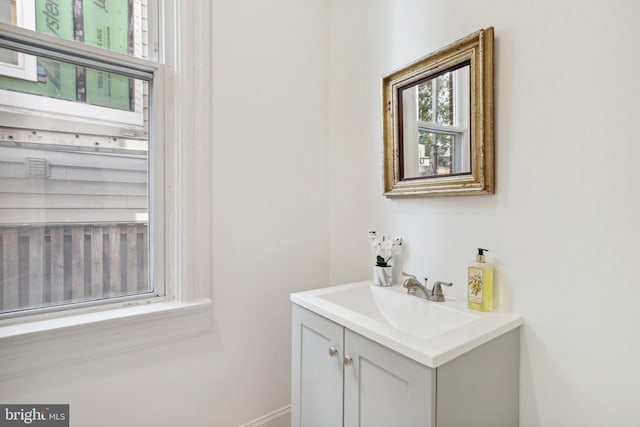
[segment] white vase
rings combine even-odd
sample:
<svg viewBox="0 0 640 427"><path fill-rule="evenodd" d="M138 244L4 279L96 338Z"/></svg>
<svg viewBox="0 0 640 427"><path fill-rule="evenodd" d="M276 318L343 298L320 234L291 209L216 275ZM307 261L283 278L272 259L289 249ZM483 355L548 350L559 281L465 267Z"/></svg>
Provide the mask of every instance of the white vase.
<svg viewBox="0 0 640 427"><path fill-rule="evenodd" d="M373 267L373 284L380 286L392 286L392 266L382 267L377 265Z"/></svg>

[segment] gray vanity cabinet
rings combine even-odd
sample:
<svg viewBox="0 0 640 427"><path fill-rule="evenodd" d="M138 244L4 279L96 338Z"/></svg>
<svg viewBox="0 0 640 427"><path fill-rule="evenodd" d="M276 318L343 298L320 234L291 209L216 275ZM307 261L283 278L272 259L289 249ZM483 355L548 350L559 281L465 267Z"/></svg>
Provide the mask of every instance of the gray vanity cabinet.
<svg viewBox="0 0 640 427"><path fill-rule="evenodd" d="M293 303L292 332L292 402L291 427L458 427L462 426L487 427L514 427L518 425L519 332L515 329L437 368L431 368L406 357L340 325Z"/></svg>
<svg viewBox="0 0 640 427"><path fill-rule="evenodd" d="M401 426L434 426L435 418L434 404L435 376L433 370L401 355L348 329L345 329L345 354L352 359L351 363L344 366L344 426L365 426L378 427Z"/></svg>
<svg viewBox="0 0 640 427"><path fill-rule="evenodd" d="M365 426L369 427L434 426L434 395L435 378L432 370L335 323L293 304L292 367L292 427L348 427Z"/></svg>
<svg viewBox="0 0 640 427"><path fill-rule="evenodd" d="M344 328L329 320L293 304L292 339L292 427L327 427L332 426L339 427L343 425L343 354Z"/></svg>

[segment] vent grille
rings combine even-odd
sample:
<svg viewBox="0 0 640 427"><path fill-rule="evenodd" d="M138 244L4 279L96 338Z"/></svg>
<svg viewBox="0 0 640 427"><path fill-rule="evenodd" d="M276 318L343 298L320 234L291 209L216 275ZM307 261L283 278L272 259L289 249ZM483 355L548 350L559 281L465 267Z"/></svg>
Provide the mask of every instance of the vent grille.
<svg viewBox="0 0 640 427"><path fill-rule="evenodd" d="M41 158L25 158L25 169L27 177L40 178L45 178L49 176L49 164L47 159Z"/></svg>

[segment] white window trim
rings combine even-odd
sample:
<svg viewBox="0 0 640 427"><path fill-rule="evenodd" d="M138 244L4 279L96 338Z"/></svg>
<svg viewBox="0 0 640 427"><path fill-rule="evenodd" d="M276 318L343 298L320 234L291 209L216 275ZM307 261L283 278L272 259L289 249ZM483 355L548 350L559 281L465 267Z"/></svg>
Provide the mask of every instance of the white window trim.
<svg viewBox="0 0 640 427"><path fill-rule="evenodd" d="M64 317L48 320L0 327L0 381L36 373L38 370L66 366L123 352L165 343L169 343L179 339L198 335L209 330L211 300L203 299L199 301L158 303Z"/></svg>
<svg viewBox="0 0 640 427"><path fill-rule="evenodd" d="M165 87L152 101L166 106L165 116L153 122L161 124L165 142L159 154L149 159L153 167L164 171L163 182L152 182L163 187L150 189L156 214L152 225L159 241L152 242L152 247L165 249L151 254L154 263L163 268L155 268L155 281L165 285L164 296L109 306L71 310L61 313L0 322L0 380L34 373L41 369L48 369L168 342L206 332L211 324L210 273L210 215L211 207L209 158L210 120L210 97L205 95L210 92L210 6L208 1L178 0L164 0L159 27L166 33L164 59L156 83ZM203 48L194 52L194 44Z"/></svg>
<svg viewBox="0 0 640 427"><path fill-rule="evenodd" d="M65 120L74 120L78 118L88 119L93 123L109 125L120 124L125 124L137 127L141 127L144 121L142 105L142 85L136 80L135 90L135 111L128 111L65 100L25 93L21 93L0 88L0 98L9 105L0 107L0 111L13 112L21 110L37 116L47 113L51 116ZM32 105L37 105L39 109L33 110Z"/></svg>

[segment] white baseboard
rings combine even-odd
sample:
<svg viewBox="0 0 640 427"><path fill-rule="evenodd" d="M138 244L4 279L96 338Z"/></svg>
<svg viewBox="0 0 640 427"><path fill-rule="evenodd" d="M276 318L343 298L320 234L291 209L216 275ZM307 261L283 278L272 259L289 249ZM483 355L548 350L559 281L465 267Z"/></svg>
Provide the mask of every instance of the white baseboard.
<svg viewBox="0 0 640 427"><path fill-rule="evenodd" d="M290 425L290 420L291 404L286 406L272 412L240 426L241 427L286 427Z"/></svg>

